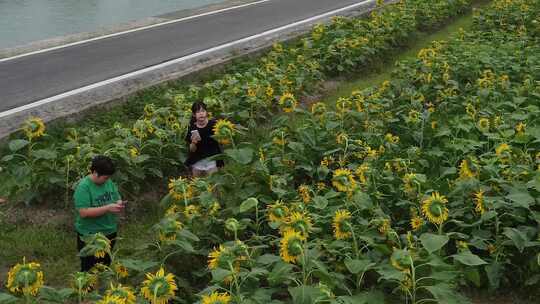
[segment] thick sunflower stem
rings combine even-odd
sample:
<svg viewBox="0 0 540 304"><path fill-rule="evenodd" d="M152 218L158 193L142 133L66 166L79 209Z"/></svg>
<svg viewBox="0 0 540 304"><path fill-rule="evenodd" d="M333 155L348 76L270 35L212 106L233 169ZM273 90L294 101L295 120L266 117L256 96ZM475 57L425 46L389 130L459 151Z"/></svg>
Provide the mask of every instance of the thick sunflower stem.
<svg viewBox="0 0 540 304"><path fill-rule="evenodd" d="M411 256L409 256L409 257L411 264L410 269L411 267L411 276L412 292L411 297L412 304L416 304L416 293L417 289L416 284L416 278L414 262Z"/></svg>
<svg viewBox="0 0 540 304"><path fill-rule="evenodd" d="M229 268L231 272L231 274L233 278L233 282L235 289L234 297L237 299L237 303L241 303L239 302L240 298L240 288L236 274L235 270L231 262L228 262ZM236 229L235 232L236 234Z"/></svg>
<svg viewBox="0 0 540 304"><path fill-rule="evenodd" d="M353 238L353 247L354 253L356 258L359 258L359 251L357 239L353 228L351 224L348 222L346 223L350 230Z"/></svg>

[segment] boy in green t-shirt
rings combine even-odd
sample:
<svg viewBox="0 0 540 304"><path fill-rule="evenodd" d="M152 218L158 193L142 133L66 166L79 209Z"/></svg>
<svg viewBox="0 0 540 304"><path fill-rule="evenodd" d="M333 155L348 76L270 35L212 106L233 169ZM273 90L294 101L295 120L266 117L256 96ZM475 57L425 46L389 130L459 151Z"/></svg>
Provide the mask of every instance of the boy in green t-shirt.
<svg viewBox="0 0 540 304"><path fill-rule="evenodd" d="M98 155L92 159L90 174L80 180L75 190L74 197L76 213L75 226L78 236L78 252L86 245L80 237L97 233L103 233L111 242L111 249L114 245L117 231L117 215L125 208L125 201L122 201L115 183L110 180L110 176L114 174L115 170L114 164L110 158L106 156ZM97 258L93 256L81 257L81 271L85 272L91 269L95 264L100 263L110 265L110 256L107 255L103 258Z"/></svg>

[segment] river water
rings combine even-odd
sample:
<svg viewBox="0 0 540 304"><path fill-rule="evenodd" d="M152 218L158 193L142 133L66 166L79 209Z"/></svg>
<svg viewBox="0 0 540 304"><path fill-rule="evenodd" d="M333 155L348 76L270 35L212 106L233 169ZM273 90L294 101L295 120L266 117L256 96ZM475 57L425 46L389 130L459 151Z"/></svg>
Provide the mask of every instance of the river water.
<svg viewBox="0 0 540 304"><path fill-rule="evenodd" d="M0 48L12 47L43 39L83 32L92 32L102 28L124 23L148 17L155 16L179 10L196 8L215 3L223 2L226 0L0 0Z"/></svg>

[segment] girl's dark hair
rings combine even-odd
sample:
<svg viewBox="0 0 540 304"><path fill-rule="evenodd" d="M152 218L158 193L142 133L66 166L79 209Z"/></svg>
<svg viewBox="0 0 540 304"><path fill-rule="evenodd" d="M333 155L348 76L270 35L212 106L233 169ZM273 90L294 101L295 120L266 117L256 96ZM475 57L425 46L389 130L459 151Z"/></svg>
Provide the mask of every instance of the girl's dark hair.
<svg viewBox="0 0 540 304"><path fill-rule="evenodd" d="M205 103L201 101L195 101L192 105L191 107L192 115L190 123L193 124L195 123L195 113L202 110L207 111L207 107Z"/></svg>
<svg viewBox="0 0 540 304"><path fill-rule="evenodd" d="M92 160L91 166L90 168L91 172L96 172L98 176L104 176L102 175L110 176L114 174L115 172L115 168L114 164L110 158L106 156L102 155L96 155Z"/></svg>

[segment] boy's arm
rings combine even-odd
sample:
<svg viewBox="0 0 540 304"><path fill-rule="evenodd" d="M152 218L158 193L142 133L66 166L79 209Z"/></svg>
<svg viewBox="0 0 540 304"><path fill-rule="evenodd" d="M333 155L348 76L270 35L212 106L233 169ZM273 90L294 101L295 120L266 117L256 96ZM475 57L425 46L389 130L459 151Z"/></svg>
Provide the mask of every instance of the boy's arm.
<svg viewBox="0 0 540 304"><path fill-rule="evenodd" d="M117 213L120 212L121 204L117 203L113 204L111 204L99 207L86 208L80 209L78 210L81 217L84 218L88 218L99 217L109 212Z"/></svg>
<svg viewBox="0 0 540 304"><path fill-rule="evenodd" d="M75 192L74 196L75 202L75 207L79 213L82 218L88 218L99 217L109 212L114 213L119 213L123 209L123 205L119 200L115 203L99 207L91 207L91 200L90 193L83 187L78 187Z"/></svg>

